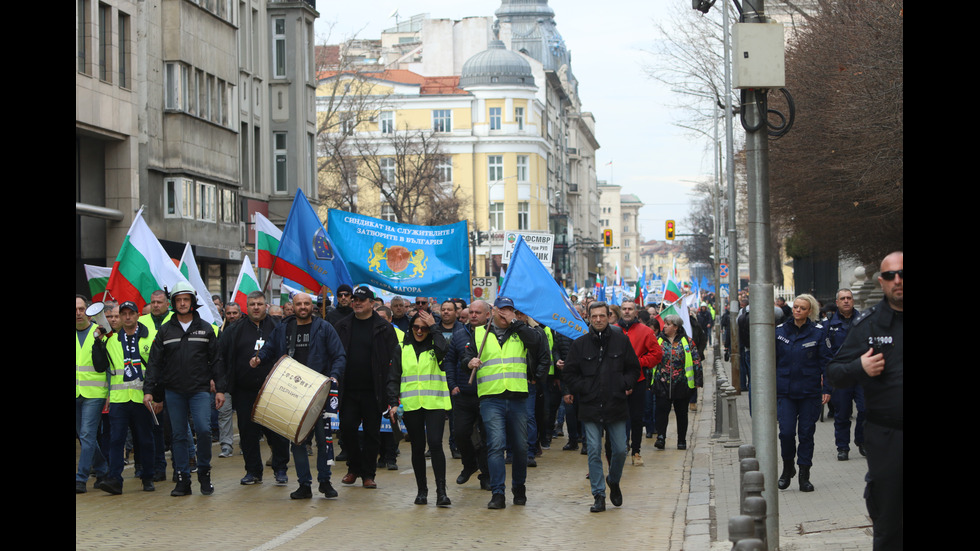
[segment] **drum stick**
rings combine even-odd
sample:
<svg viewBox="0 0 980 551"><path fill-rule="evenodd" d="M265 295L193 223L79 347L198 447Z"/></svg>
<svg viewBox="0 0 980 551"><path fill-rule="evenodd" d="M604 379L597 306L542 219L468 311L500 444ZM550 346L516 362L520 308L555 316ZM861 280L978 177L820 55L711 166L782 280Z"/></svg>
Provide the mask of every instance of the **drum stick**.
<svg viewBox="0 0 980 551"><path fill-rule="evenodd" d="M478 359L482 357L482 350L484 349L486 341L490 331L490 324L492 320L488 320L484 337L479 348L478 347L477 356ZM477 369L472 369L469 380L469 384L473 384L473 383Z"/></svg>

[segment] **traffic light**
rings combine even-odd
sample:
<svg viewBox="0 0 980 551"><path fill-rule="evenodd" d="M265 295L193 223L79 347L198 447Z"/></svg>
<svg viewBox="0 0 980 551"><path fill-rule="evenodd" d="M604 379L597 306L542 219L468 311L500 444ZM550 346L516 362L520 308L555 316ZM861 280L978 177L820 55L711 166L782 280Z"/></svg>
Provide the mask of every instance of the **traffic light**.
<svg viewBox="0 0 980 551"><path fill-rule="evenodd" d="M666 220L666 240L675 240L675 224L674 220Z"/></svg>
<svg viewBox="0 0 980 551"><path fill-rule="evenodd" d="M611 229L605 229L603 233L603 241L605 247L613 247L613 233Z"/></svg>

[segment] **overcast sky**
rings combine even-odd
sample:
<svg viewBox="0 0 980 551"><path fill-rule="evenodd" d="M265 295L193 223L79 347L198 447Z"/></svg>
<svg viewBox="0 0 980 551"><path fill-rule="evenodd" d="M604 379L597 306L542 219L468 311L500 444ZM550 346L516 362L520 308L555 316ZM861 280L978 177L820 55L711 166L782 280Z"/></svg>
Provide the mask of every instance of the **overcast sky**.
<svg viewBox="0 0 980 551"><path fill-rule="evenodd" d="M653 54L656 22L667 20L672 10L691 10L690 0L551 0L548 5L554 10L557 27L572 55L572 69L578 80L583 111L592 111L596 120L596 137L601 146L597 153L597 179L621 185L624 193L634 193L645 205L640 214L643 239L664 240L664 220L677 219L679 233L684 233L691 197L692 180L709 178L713 171L708 138L674 126L678 116L666 106L677 102L667 88L648 77L644 68L656 63ZM500 4L500 0L377 0L342 2L320 0L316 5L321 15L316 24L317 42L337 43L355 34L362 38L379 38L382 30L396 24L392 14L397 9L399 20L405 20L416 14L429 13L430 17L459 19L470 16L492 16Z"/></svg>

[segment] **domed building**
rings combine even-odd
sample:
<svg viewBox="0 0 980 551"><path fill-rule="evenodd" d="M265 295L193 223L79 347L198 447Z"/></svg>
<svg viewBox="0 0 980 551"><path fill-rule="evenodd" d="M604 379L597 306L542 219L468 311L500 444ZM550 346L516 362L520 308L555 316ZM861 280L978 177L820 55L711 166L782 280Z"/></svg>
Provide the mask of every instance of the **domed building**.
<svg viewBox="0 0 980 551"><path fill-rule="evenodd" d="M389 205L385 188L403 189L397 154L387 138L411 132L431 132L440 152L439 181L458 203L457 219L467 219L472 236L471 257L474 275L499 274L506 230L553 233L555 246L552 266L556 278L568 286L594 279L598 257L592 249L574 246L578 241L593 242L597 239L598 199L595 171L595 119L582 109L570 63L570 53L558 32L547 0L503 0L494 17L480 16L454 20L415 16L382 33L379 49L362 52L365 59L379 60L377 73L359 72L360 84L336 87L336 79L346 79L345 74L321 73L318 105L337 105L327 97L338 90L349 90L353 110L361 112L350 123L326 125L345 129L357 143L369 144L370 155L353 155L357 170L355 185L337 186L338 176L320 173L321 180L334 178L322 196L353 196L356 204L339 206L393 221L426 223L418 219L407 219ZM379 98L373 106L357 101L366 94ZM320 108L320 116L339 116L335 113ZM381 173L394 184L379 183Z"/></svg>

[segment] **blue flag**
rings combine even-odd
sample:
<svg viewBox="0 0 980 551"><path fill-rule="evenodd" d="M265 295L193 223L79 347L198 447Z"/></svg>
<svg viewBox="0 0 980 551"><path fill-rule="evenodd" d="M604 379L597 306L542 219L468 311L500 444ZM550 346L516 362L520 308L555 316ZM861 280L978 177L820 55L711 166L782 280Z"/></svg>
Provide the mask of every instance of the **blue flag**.
<svg viewBox="0 0 980 551"><path fill-rule="evenodd" d="M348 212L331 209L328 215L329 234L337 244L353 279L400 295L415 296L432 296L441 298L470 297L469 263L467 225L465 221L443 226L421 226L397 223Z"/></svg>
<svg viewBox="0 0 980 551"><path fill-rule="evenodd" d="M317 215L302 190L298 189L281 237L276 259L273 265L273 272L297 283L319 294L322 285L333 291L341 284L354 285L343 261Z"/></svg>
<svg viewBox="0 0 980 551"><path fill-rule="evenodd" d="M569 298L523 239L519 237L512 254L507 272L497 296L511 298L517 309L539 322L568 337L575 339L588 333L588 326L575 309Z"/></svg>

